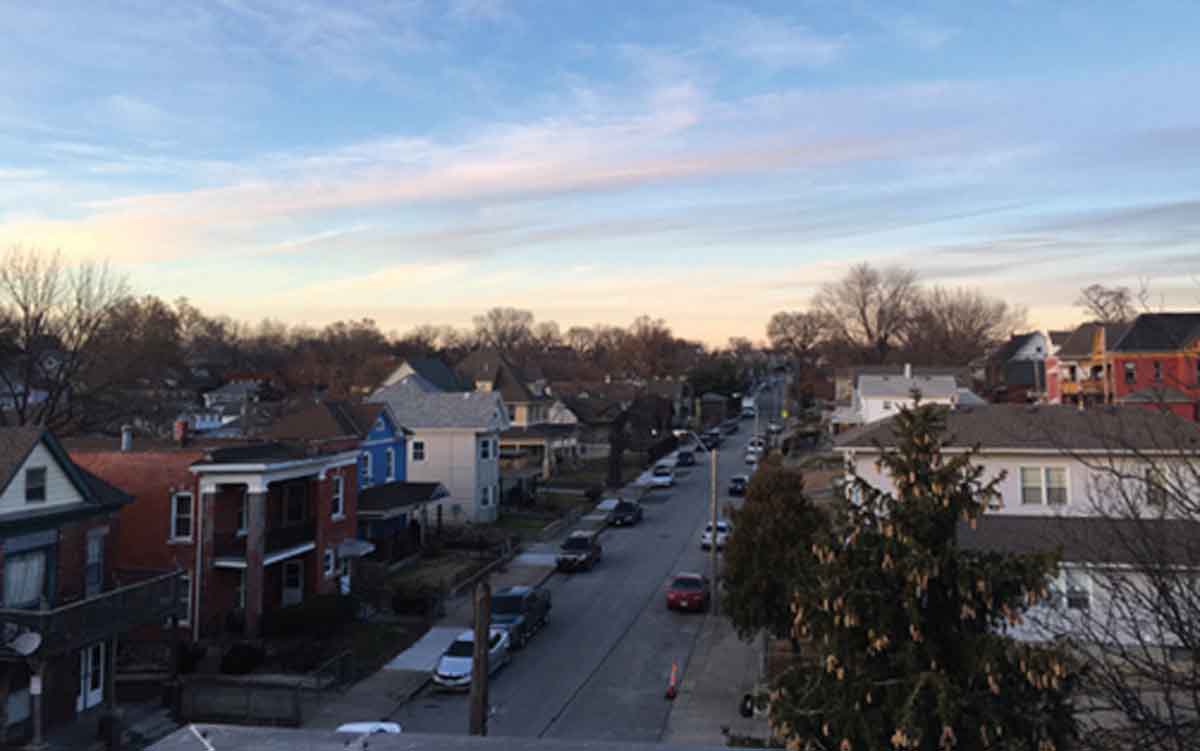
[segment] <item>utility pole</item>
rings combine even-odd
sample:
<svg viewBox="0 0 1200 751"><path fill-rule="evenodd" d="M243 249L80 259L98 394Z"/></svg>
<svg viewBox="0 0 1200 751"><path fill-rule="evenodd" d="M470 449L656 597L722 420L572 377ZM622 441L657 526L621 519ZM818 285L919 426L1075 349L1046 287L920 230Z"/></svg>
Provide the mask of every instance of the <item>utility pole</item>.
<svg viewBox="0 0 1200 751"><path fill-rule="evenodd" d="M491 590L486 576L476 584L474 596L474 626L472 670L470 689L470 735L487 736L488 692L488 655L489 649Z"/></svg>
<svg viewBox="0 0 1200 751"><path fill-rule="evenodd" d="M715 444L709 451L711 470L711 490L710 503L711 507L710 570L713 591L712 596L712 615L719 615L719 603L720 593L718 563L718 530L717 526L718 518L718 451Z"/></svg>

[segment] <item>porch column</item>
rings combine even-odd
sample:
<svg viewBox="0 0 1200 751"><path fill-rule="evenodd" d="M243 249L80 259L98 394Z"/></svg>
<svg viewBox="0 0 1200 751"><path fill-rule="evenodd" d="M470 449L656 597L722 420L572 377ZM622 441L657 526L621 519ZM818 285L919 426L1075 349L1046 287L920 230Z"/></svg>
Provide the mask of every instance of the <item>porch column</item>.
<svg viewBox="0 0 1200 751"><path fill-rule="evenodd" d="M31 671L30 684L32 731L32 738L26 748L33 750L43 749L47 747L44 737L44 714L43 695L45 671L45 661L41 659L32 659L29 666Z"/></svg>
<svg viewBox="0 0 1200 751"><path fill-rule="evenodd" d="M247 520L246 551L246 582L245 635L249 638L259 637L264 603L264 568L267 498L266 487L248 486L245 499Z"/></svg>

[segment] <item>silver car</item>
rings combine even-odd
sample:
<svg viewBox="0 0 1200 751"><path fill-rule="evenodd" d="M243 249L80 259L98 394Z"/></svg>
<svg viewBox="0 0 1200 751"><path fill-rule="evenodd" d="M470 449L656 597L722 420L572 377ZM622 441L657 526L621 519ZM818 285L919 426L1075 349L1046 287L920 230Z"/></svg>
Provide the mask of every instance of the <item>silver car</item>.
<svg viewBox="0 0 1200 751"><path fill-rule="evenodd" d="M433 672L432 679L437 687L447 690L467 690L470 686L473 666L474 646L474 631L468 630L461 633L441 657ZM490 675L508 663L511 658L509 633L507 629L491 628L489 634L488 671Z"/></svg>

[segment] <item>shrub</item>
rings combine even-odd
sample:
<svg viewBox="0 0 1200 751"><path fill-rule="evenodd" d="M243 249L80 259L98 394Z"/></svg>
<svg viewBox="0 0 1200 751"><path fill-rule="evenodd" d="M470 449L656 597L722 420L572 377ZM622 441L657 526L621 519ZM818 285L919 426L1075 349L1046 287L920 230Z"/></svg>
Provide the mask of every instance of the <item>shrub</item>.
<svg viewBox="0 0 1200 751"><path fill-rule="evenodd" d="M298 605L287 607L266 613L263 620L263 634L268 637L285 637L303 634L326 638L337 634L346 623L353 620L356 612L353 598L337 594L315 596Z"/></svg>

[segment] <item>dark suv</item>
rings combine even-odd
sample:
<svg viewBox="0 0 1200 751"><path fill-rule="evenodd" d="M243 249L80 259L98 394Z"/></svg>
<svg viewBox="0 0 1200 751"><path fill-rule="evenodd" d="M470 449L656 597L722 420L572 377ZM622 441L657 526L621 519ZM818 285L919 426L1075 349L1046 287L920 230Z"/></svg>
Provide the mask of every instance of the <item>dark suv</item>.
<svg viewBox="0 0 1200 751"><path fill-rule="evenodd" d="M557 568L564 571L572 571L582 569L590 570L600 559L602 555L602 548L598 541L595 533L583 531L577 531L571 533L562 544L556 560Z"/></svg>
<svg viewBox="0 0 1200 751"><path fill-rule="evenodd" d="M643 510L641 505L638 501L621 499L615 507L613 514L613 525L618 526L631 526L640 522L643 518Z"/></svg>
<svg viewBox="0 0 1200 751"><path fill-rule="evenodd" d="M696 459L694 453L689 450L680 450L677 454L677 466L681 467L692 466L696 464Z"/></svg>
<svg viewBox="0 0 1200 751"><path fill-rule="evenodd" d="M539 587L513 586L499 590L491 596L491 622L493 626L506 629L510 637L510 644L517 649L523 648L532 635L548 623L551 609L551 596L549 591Z"/></svg>

